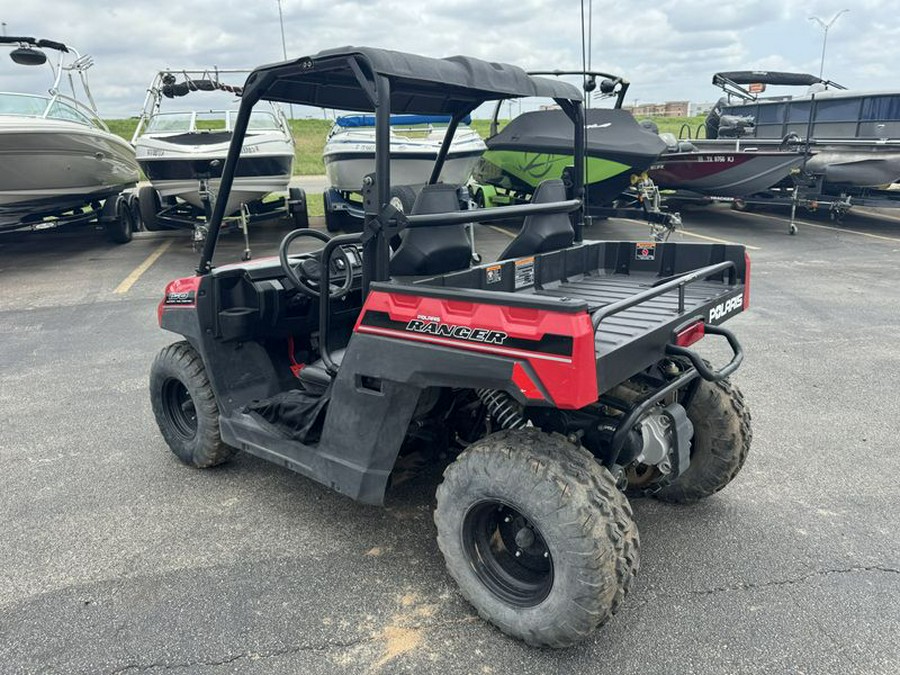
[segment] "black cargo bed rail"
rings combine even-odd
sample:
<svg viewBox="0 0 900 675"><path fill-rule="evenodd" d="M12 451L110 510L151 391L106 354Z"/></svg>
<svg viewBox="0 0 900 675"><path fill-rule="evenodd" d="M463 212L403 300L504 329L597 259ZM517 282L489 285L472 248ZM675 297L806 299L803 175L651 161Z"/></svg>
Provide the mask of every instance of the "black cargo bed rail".
<svg viewBox="0 0 900 675"><path fill-rule="evenodd" d="M725 261L692 271L663 282L645 291L605 306L595 311L592 315L592 322L595 333L598 330L602 321L612 316L676 289L678 290L678 315L685 313L685 287L689 284L697 281L704 280L710 276L730 269L729 285L735 285L737 278L736 264L732 261Z"/></svg>

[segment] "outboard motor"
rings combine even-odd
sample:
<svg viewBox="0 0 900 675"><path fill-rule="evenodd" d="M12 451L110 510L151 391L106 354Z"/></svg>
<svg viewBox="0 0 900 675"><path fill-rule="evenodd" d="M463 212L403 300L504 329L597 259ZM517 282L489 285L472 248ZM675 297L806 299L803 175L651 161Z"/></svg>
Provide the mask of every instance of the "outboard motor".
<svg viewBox="0 0 900 675"><path fill-rule="evenodd" d="M722 116L722 112L728 102L726 97L721 97L709 112L705 120L706 139L714 139L718 138L719 134L720 121Z"/></svg>

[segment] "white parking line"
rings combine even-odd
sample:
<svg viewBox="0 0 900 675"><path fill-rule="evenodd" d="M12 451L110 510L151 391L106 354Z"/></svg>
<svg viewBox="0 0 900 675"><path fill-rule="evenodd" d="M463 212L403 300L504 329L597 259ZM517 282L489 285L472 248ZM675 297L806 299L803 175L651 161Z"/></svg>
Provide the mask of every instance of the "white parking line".
<svg viewBox="0 0 900 675"><path fill-rule="evenodd" d="M838 227L820 224L802 220L795 220L796 224L803 226L829 230L835 231L841 233L846 233L886 241L896 242L900 243L900 238L892 237L854 230L844 227ZM768 215L744 212L742 215L746 215L761 218L769 218Z"/></svg>
<svg viewBox="0 0 900 675"><path fill-rule="evenodd" d="M850 229L842 227L829 226L810 222L797 220L796 223L800 225L805 226L835 231L841 233L853 234L878 240L900 243L900 238L884 236Z"/></svg>
<svg viewBox="0 0 900 675"><path fill-rule="evenodd" d="M173 243L173 239L168 239L162 243L139 265L114 289L113 293L121 295L127 293L134 284L163 254Z"/></svg>
<svg viewBox="0 0 900 675"><path fill-rule="evenodd" d="M760 247L738 242L735 242L693 232L683 229L678 229L674 232L716 243L729 244L736 244L741 245L750 250L761 250ZM629 219L616 219L622 222L632 225L646 227L646 222Z"/></svg>
<svg viewBox="0 0 900 675"><path fill-rule="evenodd" d="M500 233L505 235L511 238L515 238L516 234L500 227L488 224L485 224L486 227Z"/></svg>

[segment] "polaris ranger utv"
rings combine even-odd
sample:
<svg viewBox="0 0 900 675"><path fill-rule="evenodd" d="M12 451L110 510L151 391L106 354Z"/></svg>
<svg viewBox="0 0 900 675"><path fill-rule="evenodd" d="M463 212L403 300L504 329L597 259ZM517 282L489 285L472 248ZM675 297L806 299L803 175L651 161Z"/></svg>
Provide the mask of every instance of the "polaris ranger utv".
<svg viewBox="0 0 900 675"><path fill-rule="evenodd" d="M719 324L747 309L750 267L743 246L582 240L584 117L581 91L564 82L529 76L517 67L464 57L436 59L370 48L347 48L258 68L247 79L210 229L195 276L170 282L158 310L159 325L185 338L161 351L151 367L151 403L164 440L183 462L210 468L242 450L290 468L361 502L380 505L399 465L416 453L434 461L455 455L437 492L434 516L439 547L462 593L486 620L531 644L562 647L582 639L617 612L638 570L638 533L627 496L644 495L682 503L709 496L731 482L744 462L751 441L749 415L739 391L725 379L739 366L743 351L734 335ZM366 179L364 232L331 237L318 229L298 229L283 237L278 258L213 267L217 235L252 108L260 99L376 113L377 171ZM552 97L575 125L571 186L550 179L540 186L529 204L467 211L460 186L440 183L442 163L459 122L485 101L528 96ZM452 116L442 149L409 214L391 206L389 117L391 112ZM522 229L497 261L473 266L464 223L505 219L524 216ZM724 337L734 357L717 370L689 347L705 335ZM289 246L302 237L322 243L315 252L292 253Z"/></svg>

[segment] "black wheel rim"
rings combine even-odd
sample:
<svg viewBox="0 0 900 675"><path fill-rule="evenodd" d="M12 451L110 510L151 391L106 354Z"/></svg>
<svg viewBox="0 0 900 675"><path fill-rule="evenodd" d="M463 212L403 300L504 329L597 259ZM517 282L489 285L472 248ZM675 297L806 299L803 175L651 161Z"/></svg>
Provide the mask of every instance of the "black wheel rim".
<svg viewBox="0 0 900 675"><path fill-rule="evenodd" d="M162 406L165 417L173 431L186 440L193 439L197 431L197 417L195 405L188 390L180 380L170 379L164 383L162 390Z"/></svg>
<svg viewBox="0 0 900 675"><path fill-rule="evenodd" d="M554 574L553 560L545 541L535 524L519 511L505 502L497 500L485 500L474 505L465 516L462 529L463 544L473 569L481 582L498 598L515 607L531 607L539 604L548 596L553 584Z"/></svg>

